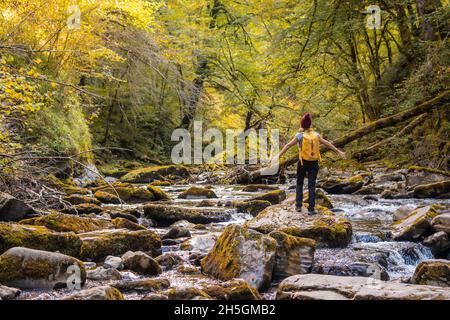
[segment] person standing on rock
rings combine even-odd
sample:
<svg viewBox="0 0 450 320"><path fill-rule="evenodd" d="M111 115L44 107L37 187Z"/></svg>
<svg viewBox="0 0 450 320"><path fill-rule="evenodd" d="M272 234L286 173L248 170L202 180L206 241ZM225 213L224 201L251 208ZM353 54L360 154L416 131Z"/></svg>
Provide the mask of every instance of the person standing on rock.
<svg viewBox="0 0 450 320"><path fill-rule="evenodd" d="M320 148L320 144L322 144L334 151L343 159L345 159L345 153L337 148L330 142L322 138L312 127L312 121L310 113L305 113L301 120L301 127L298 133L294 136L292 140L283 147L279 154L272 159L272 162L277 160L294 145L298 144L299 148L299 160L297 168L296 199L296 210L300 212L302 211L303 196L303 185L305 176L308 175L308 188L309 196L308 211L309 215L315 215L315 198L316 180L319 168L319 161L321 161Z"/></svg>

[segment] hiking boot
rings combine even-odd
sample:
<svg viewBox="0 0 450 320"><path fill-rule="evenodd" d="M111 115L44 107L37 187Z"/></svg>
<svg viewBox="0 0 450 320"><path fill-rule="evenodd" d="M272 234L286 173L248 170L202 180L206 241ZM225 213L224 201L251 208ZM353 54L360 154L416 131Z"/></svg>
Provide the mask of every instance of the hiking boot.
<svg viewBox="0 0 450 320"><path fill-rule="evenodd" d="M302 207L296 207L295 210L297 212L302 212Z"/></svg>
<svg viewBox="0 0 450 320"><path fill-rule="evenodd" d="M318 213L314 210L308 210L308 215L311 216L315 215Z"/></svg>

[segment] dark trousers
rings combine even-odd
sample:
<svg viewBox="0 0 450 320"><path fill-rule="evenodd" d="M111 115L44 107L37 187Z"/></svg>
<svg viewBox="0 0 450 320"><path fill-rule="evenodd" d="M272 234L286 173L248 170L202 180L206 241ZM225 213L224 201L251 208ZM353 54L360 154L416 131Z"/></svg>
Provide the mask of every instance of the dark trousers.
<svg viewBox="0 0 450 320"><path fill-rule="evenodd" d="M307 173L308 177L309 206L308 210L313 211L315 207L315 196L316 180L319 168L318 161L311 161L303 160L303 165L298 161L297 172L296 197L296 206L301 208L303 201L303 189L304 179Z"/></svg>

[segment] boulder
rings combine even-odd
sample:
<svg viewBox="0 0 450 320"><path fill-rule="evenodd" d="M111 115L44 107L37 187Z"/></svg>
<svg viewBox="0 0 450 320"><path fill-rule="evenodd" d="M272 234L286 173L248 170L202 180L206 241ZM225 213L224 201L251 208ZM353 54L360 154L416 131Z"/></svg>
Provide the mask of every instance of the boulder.
<svg viewBox="0 0 450 320"><path fill-rule="evenodd" d="M121 274L117 269L111 268L110 268L99 267L92 270L87 270L87 279L97 281L117 280L121 280L122 279L122 275Z"/></svg>
<svg viewBox="0 0 450 320"><path fill-rule="evenodd" d="M281 203L282 201L286 199L286 192L283 190L272 190L274 191L270 191L264 194L253 198L246 201L263 200L268 201L273 205Z"/></svg>
<svg viewBox="0 0 450 320"><path fill-rule="evenodd" d="M107 256L104 261L103 266L105 268L111 268L119 270L121 270L125 267L124 266L122 259L120 257L112 256Z"/></svg>
<svg viewBox="0 0 450 320"><path fill-rule="evenodd" d="M168 289L170 286L170 281L164 278L146 278L148 279L134 280L130 281L124 280L112 283L111 285L119 290L123 292L128 292L132 291L139 292L156 292Z"/></svg>
<svg viewBox="0 0 450 320"><path fill-rule="evenodd" d="M125 229L137 231L140 230L148 230L145 227L129 220L124 218L116 218L111 221L115 228L120 229Z"/></svg>
<svg viewBox="0 0 450 320"><path fill-rule="evenodd" d="M210 296L204 291L198 288L192 287L173 287L168 290L168 299L171 300L212 300L212 297Z"/></svg>
<svg viewBox="0 0 450 320"><path fill-rule="evenodd" d="M161 269L157 261L143 252L140 251L136 252L128 251L122 256L122 260L124 264L125 269L131 270L144 275L157 275L161 273Z"/></svg>
<svg viewBox="0 0 450 320"><path fill-rule="evenodd" d="M147 185L147 189L151 192L152 192L156 201L163 200L169 200L170 198L168 194L158 187L154 185Z"/></svg>
<svg viewBox="0 0 450 320"><path fill-rule="evenodd" d="M396 221L403 219L409 215L415 209L414 206L410 205L402 205L394 211L393 216L393 220Z"/></svg>
<svg viewBox="0 0 450 320"><path fill-rule="evenodd" d="M333 194L350 194L355 192L362 188L367 181L367 175L360 174L360 175L353 176L349 178L339 178L333 177L328 179L324 181L319 181L318 186L323 189L328 193Z"/></svg>
<svg viewBox="0 0 450 320"><path fill-rule="evenodd" d="M450 299L450 292L447 288L443 288L431 286L407 284L394 282L379 281L364 277L351 277L327 275L307 274L297 275L287 278L281 282L278 288L276 299L283 300L446 300Z"/></svg>
<svg viewBox="0 0 450 320"><path fill-rule="evenodd" d="M177 180L189 177L189 172L186 167L179 165L169 165L165 166L155 166L134 170L129 172L125 175L119 179L124 182L137 183L150 183L156 180Z"/></svg>
<svg viewBox="0 0 450 320"><path fill-rule="evenodd" d="M450 179L447 180L426 184L419 185L414 188L413 193L415 198L429 198L450 199Z"/></svg>
<svg viewBox="0 0 450 320"><path fill-rule="evenodd" d="M360 189L354 192L353 193L353 194L358 195L375 195L380 194L386 189L383 187L370 184L360 188Z"/></svg>
<svg viewBox="0 0 450 320"><path fill-rule="evenodd" d="M19 247L15 247L8 250L0 256L0 283L7 285L24 289L43 288L48 289L61 288L70 285L84 285L86 278L86 273L85 268L82 262L72 257L63 254Z"/></svg>
<svg viewBox="0 0 450 320"><path fill-rule="evenodd" d="M253 200L249 201L234 201L232 202L232 206L236 208L238 212L242 212L252 214L250 215L255 216L266 208L272 205L269 201L265 200Z"/></svg>
<svg viewBox="0 0 450 320"><path fill-rule="evenodd" d="M244 226L266 234L275 231L281 231L294 236L308 238L316 240L318 247L345 247L350 243L352 235L352 225L347 219L336 216L326 208L320 206L316 206L317 215L311 216L307 215L307 213L295 211L295 200L291 198L281 204L272 206L267 208L256 217L246 222Z"/></svg>
<svg viewBox="0 0 450 320"><path fill-rule="evenodd" d="M197 187L193 186L180 193L178 197L180 199L203 199L207 198L208 199L213 198L217 198L217 196L214 192L213 190L207 188Z"/></svg>
<svg viewBox="0 0 450 320"><path fill-rule="evenodd" d="M253 287L248 284L245 280L241 279L236 279L224 282L219 285L213 285L207 284L202 287L202 291L213 298L219 300L260 300L262 299L258 291Z"/></svg>
<svg viewBox="0 0 450 320"><path fill-rule="evenodd" d="M318 188L316 190L316 204L329 209L333 208L333 205L331 201L324 191L322 189ZM309 194L306 190L306 192L304 192L303 203L305 203L307 204L309 200Z"/></svg>
<svg viewBox="0 0 450 320"><path fill-rule="evenodd" d="M77 205L87 203L99 205L101 205L101 202L95 198L94 198L90 196L82 195L70 195L65 197L64 196L63 200L73 205Z"/></svg>
<svg viewBox="0 0 450 320"><path fill-rule="evenodd" d="M216 242L217 238L216 234L209 233L207 234L197 235L183 242L180 246L181 250L189 251L193 251L202 253L206 253L210 251L214 246Z"/></svg>
<svg viewBox="0 0 450 320"><path fill-rule="evenodd" d="M427 260L420 262L417 266L413 275L411 279L411 283L423 285L435 286L446 287L450 287L450 261L446 260L440 260L437 259L433 260Z"/></svg>
<svg viewBox="0 0 450 320"><path fill-rule="evenodd" d="M242 191L247 192L256 192L264 190L275 190L279 189L275 186L268 185L264 184L250 184L252 185L248 185L243 188Z"/></svg>
<svg viewBox="0 0 450 320"><path fill-rule="evenodd" d="M433 206L427 206L418 208L402 219L395 221L392 225L392 238L397 241L416 241L418 240L431 229L431 222L434 217L438 214Z"/></svg>
<svg viewBox="0 0 450 320"><path fill-rule="evenodd" d="M178 265L177 271L178 273L183 274L193 275L194 274L199 274L201 273L199 269L196 267L191 265L185 264L184 264L179 266Z"/></svg>
<svg viewBox="0 0 450 320"><path fill-rule="evenodd" d="M161 250L161 239L153 232L148 230L136 231L131 231L123 229L97 231L79 234L82 241L81 254L81 258L84 260L100 261L109 255L121 255L128 251L143 251L148 253L152 256L156 256L160 254Z"/></svg>
<svg viewBox="0 0 450 320"><path fill-rule="evenodd" d="M65 233L54 232L45 227L10 223L0 223L0 254L13 247L23 247L40 250L57 251L72 256L77 256L80 252L82 243L79 237L74 232L63 232Z"/></svg>
<svg viewBox="0 0 450 320"><path fill-rule="evenodd" d="M442 181L448 179L450 175L448 172L437 170L431 168L415 166L408 167L408 173L406 177L406 181L407 187L412 188L418 185L424 184L428 184Z"/></svg>
<svg viewBox="0 0 450 320"><path fill-rule="evenodd" d="M156 262L162 267L166 270L170 270L176 267L184 262L183 258L182 258L178 255L175 253L169 252L167 252L155 258Z"/></svg>
<svg viewBox="0 0 450 320"><path fill-rule="evenodd" d="M70 295L63 298L63 300L125 300L121 292L115 288L110 286L103 286L99 287L96 287L82 290Z"/></svg>
<svg viewBox="0 0 450 320"><path fill-rule="evenodd" d="M0 192L0 221L18 221L28 216L36 213L35 210L28 205L24 202L4 192Z"/></svg>
<svg viewBox="0 0 450 320"><path fill-rule="evenodd" d="M218 208L208 208L186 207L182 207L174 205L158 204L149 204L144 206L144 215L148 218L150 218L155 221L161 226L167 226L179 220L186 220L193 223L200 224L204 224L228 221L231 217L232 210L226 210Z"/></svg>
<svg viewBox="0 0 450 320"><path fill-rule="evenodd" d="M170 228L167 233L162 236L162 239L174 239L186 237L191 237L191 233L190 232L187 228L177 227L176 226Z"/></svg>
<svg viewBox="0 0 450 320"><path fill-rule="evenodd" d="M109 214L111 218L112 219L121 218L126 219L134 223L139 223L138 217L135 216L135 215L125 212L112 212L110 213Z"/></svg>
<svg viewBox="0 0 450 320"><path fill-rule="evenodd" d="M268 234L277 241L275 263L273 273L273 278L277 280L282 279L297 274L310 273L313 264L316 242L311 239L292 236L282 232L275 231Z"/></svg>
<svg viewBox="0 0 450 320"><path fill-rule="evenodd" d="M437 216L431 221L431 225L433 229L437 231L441 231L445 232L450 235L450 213L444 213Z"/></svg>
<svg viewBox="0 0 450 320"><path fill-rule="evenodd" d="M100 202L106 204L120 204L121 202L120 198L116 195L111 193L100 190L99 190L94 193L94 197Z"/></svg>
<svg viewBox="0 0 450 320"><path fill-rule="evenodd" d="M260 289L265 289L270 286L275 259L275 255L277 243L273 238L250 229L245 228L239 225L232 224L227 226L216 242L213 248L201 262L202 271L207 274L224 281L230 280L234 278L241 278L247 281L250 285Z"/></svg>
<svg viewBox="0 0 450 320"><path fill-rule="evenodd" d="M21 291L21 290L18 289L5 286L4 286L0 284L0 300L11 300L15 298L20 295Z"/></svg>
<svg viewBox="0 0 450 320"><path fill-rule="evenodd" d="M78 233L87 232L111 228L113 227L112 223L108 220L91 218L59 213L52 213L47 215L33 218L27 219L20 221L20 224L29 225L42 226L46 227L51 230L59 232L73 232Z"/></svg>
<svg viewBox="0 0 450 320"><path fill-rule="evenodd" d="M432 253L436 256L442 254L446 252L450 249L450 239L447 233L442 231L433 234L424 239L423 244L431 249Z"/></svg>
<svg viewBox="0 0 450 320"><path fill-rule="evenodd" d="M91 203L82 203L84 204L75 205L64 209L60 211L68 214L79 215L99 214L103 211L101 207L95 204Z"/></svg>

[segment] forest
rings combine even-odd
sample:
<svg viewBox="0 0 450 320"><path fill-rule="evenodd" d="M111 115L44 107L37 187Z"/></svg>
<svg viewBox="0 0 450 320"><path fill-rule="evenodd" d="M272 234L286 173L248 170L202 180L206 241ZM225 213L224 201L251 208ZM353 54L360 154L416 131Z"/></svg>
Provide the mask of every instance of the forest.
<svg viewBox="0 0 450 320"><path fill-rule="evenodd" d="M51 0L0 0L0 299L149 299L376 299L387 296L393 299L450 299L450 38L450 4L448 0ZM262 164L230 164L218 161L201 164L173 163L174 131L182 128L192 133L198 120L204 131L212 127L225 135L226 130L278 130L280 148L296 136L303 113L311 113L314 130L346 153L346 160L323 148L317 187L317 217L294 215L293 206L298 148L291 148L280 160L280 169L264 176ZM344 294L351 277L353 286L367 283L368 291L355 290ZM62 267L75 266L79 273L71 277L58 271ZM408 297L403 294L405 283L415 286ZM258 146L246 141L247 153ZM32 261L18 268L17 261ZM225 153L215 155L218 160L227 157Z"/></svg>

